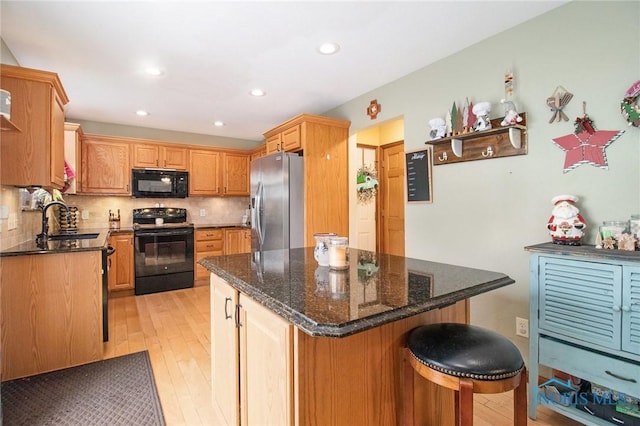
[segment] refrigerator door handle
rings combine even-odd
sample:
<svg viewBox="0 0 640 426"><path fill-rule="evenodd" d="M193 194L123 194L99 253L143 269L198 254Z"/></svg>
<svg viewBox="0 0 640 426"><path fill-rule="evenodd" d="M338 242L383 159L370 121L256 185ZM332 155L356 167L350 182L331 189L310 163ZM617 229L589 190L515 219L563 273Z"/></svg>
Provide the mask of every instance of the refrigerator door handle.
<svg viewBox="0 0 640 426"><path fill-rule="evenodd" d="M255 212L256 224L256 230L258 234L258 239L260 247L264 244L264 237L262 227L262 205L263 187L263 183L259 181L255 199L256 200L255 205L256 214Z"/></svg>

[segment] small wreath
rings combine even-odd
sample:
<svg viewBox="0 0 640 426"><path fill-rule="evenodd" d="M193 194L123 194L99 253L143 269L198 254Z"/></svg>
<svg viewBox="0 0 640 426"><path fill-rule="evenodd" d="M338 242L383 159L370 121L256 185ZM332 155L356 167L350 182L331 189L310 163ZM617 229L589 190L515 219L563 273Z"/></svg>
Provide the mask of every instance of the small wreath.
<svg viewBox="0 0 640 426"><path fill-rule="evenodd" d="M373 200L377 192L378 184L377 174L376 170L368 165L364 165L357 170L357 182L356 189L358 202L365 204Z"/></svg>
<svg viewBox="0 0 640 426"><path fill-rule="evenodd" d="M640 80L638 80L626 91L625 96L621 103L621 112L623 116L627 121L629 126L640 127L640 106L638 103L638 98L640 94Z"/></svg>

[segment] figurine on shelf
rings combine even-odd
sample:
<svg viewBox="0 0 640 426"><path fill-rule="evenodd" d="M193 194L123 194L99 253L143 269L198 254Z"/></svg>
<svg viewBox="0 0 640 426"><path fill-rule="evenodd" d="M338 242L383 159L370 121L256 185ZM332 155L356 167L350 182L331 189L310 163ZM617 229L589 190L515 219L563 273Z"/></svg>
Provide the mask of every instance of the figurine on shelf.
<svg viewBox="0 0 640 426"><path fill-rule="evenodd" d="M583 217L579 213L579 209L574 205L578 201L578 197L571 195L559 195L552 199L553 206L552 215L548 221L547 227L552 238L552 242L555 244L576 246L580 245L584 229L587 227Z"/></svg>
<svg viewBox="0 0 640 426"><path fill-rule="evenodd" d="M491 129L491 122L489 116L491 110L491 106L490 102L481 102L473 106L472 112L476 117L476 121L474 127L474 131L479 131Z"/></svg>
<svg viewBox="0 0 640 426"><path fill-rule="evenodd" d="M432 140L439 139L444 137L446 133L446 124L444 119L438 117L433 119L429 120L429 124L431 128L431 130L429 134Z"/></svg>
<svg viewBox="0 0 640 426"><path fill-rule="evenodd" d="M501 102L504 106L505 112L505 116L501 123L501 126L507 126L516 124L522 122L522 117L518 113L515 104L511 101L507 101L504 99L502 99Z"/></svg>

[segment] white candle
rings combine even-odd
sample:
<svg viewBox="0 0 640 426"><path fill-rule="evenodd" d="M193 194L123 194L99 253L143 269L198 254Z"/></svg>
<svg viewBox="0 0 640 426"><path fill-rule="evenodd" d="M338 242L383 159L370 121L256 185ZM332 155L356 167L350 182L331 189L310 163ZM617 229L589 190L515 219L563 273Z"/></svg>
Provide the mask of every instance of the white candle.
<svg viewBox="0 0 640 426"><path fill-rule="evenodd" d="M348 237L337 237L335 238L331 238L328 251L329 255L329 267L332 269L346 269L349 267L348 244Z"/></svg>

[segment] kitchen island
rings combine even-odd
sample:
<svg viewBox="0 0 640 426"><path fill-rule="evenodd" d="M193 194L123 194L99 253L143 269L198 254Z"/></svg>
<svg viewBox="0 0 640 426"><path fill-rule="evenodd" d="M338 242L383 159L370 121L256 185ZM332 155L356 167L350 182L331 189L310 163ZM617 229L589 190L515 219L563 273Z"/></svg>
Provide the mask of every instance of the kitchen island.
<svg viewBox="0 0 640 426"><path fill-rule="evenodd" d="M204 258L199 263L211 272L211 297L212 389L214 406L223 424L334 425L395 425L401 423L402 403L402 350L408 331L419 325L436 322L469 322L468 298L513 283L506 274L351 249L350 269L337 273L318 265L313 256L313 247ZM453 393L414 376L418 404L414 414L418 424L453 424Z"/></svg>

